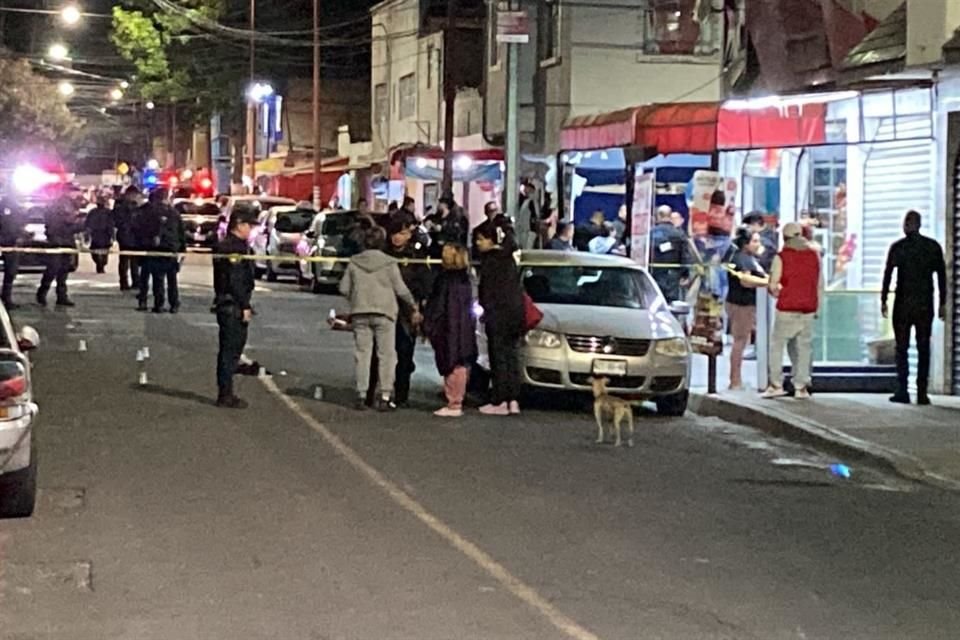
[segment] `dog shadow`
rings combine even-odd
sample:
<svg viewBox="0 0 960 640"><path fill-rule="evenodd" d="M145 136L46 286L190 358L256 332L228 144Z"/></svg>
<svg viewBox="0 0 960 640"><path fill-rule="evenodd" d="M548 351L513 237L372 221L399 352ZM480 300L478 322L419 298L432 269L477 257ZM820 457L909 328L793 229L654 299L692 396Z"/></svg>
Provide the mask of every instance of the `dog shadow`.
<svg viewBox="0 0 960 640"><path fill-rule="evenodd" d="M192 402L207 406L216 406L216 401L212 398L193 392L180 389L174 389L150 384L146 385L130 384L131 388L137 392Z"/></svg>

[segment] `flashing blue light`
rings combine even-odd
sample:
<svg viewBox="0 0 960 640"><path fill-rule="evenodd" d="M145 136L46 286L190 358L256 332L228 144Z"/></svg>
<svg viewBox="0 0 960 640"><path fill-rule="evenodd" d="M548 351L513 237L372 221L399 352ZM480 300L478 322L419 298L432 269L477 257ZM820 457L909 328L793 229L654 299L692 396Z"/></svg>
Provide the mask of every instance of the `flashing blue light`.
<svg viewBox="0 0 960 640"><path fill-rule="evenodd" d="M831 473L835 476L845 479L850 479L852 474L849 467L841 463L835 463L830 465L829 469Z"/></svg>
<svg viewBox="0 0 960 640"><path fill-rule="evenodd" d="M154 174L149 174L144 177L145 184L150 186L154 186L158 184L158 177Z"/></svg>

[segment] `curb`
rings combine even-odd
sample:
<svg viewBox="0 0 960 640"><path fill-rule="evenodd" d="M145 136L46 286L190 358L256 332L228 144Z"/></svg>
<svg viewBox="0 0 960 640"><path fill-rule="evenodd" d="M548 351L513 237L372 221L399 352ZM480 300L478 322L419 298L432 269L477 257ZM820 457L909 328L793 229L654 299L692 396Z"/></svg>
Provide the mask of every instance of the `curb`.
<svg viewBox="0 0 960 640"><path fill-rule="evenodd" d="M931 472L925 466L922 461L912 456L849 435L843 432L779 409L772 400L769 407L760 408L752 405L740 404L714 395L690 393L689 411L704 417L713 417L752 428L782 438L810 446L850 461L854 460L895 473L907 479L926 484L948 491L960 491L960 481Z"/></svg>

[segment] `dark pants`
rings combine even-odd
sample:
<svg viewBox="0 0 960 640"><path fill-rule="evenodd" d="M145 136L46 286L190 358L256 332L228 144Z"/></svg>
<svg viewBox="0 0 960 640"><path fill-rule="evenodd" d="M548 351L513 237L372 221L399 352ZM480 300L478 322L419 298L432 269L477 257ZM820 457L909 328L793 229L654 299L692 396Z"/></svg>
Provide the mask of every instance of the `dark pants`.
<svg viewBox="0 0 960 640"><path fill-rule="evenodd" d="M119 266L119 281L121 290L127 290L133 287L138 287L140 283L140 257L120 255L118 260Z"/></svg>
<svg viewBox="0 0 960 640"><path fill-rule="evenodd" d="M395 402L400 403L408 403L412 376L416 369L414 358L416 342L416 335L401 322L397 322L395 348L397 356L396 374L394 387L395 393Z"/></svg>
<svg viewBox="0 0 960 640"><path fill-rule="evenodd" d="M177 309L180 305L178 282L179 264L176 258L151 257L152 262L150 272L153 283L154 307L159 309L163 307L168 296L171 309Z"/></svg>
<svg viewBox="0 0 960 640"><path fill-rule="evenodd" d="M915 337L918 354L917 383L918 393L927 394L929 374L932 327L934 315L932 302L904 301L900 304L894 304L893 323L896 345L896 362L899 393L907 394L909 373L908 351L910 343L911 329L915 330Z"/></svg>
<svg viewBox="0 0 960 640"><path fill-rule="evenodd" d="M654 267L653 272L654 278L668 303L680 300L682 296L680 282L682 278L682 274L680 270L676 268L662 267Z"/></svg>
<svg viewBox="0 0 960 640"><path fill-rule="evenodd" d="M4 268L2 291L0 298L4 303L8 304L12 303L12 298L13 286L19 270L20 258L21 254L14 252L6 252L3 254Z"/></svg>
<svg viewBox="0 0 960 640"><path fill-rule="evenodd" d="M105 273L105 268L108 263L109 253L108 255L109 247L91 246L91 256L96 268L96 272L100 274Z"/></svg>
<svg viewBox="0 0 960 640"><path fill-rule="evenodd" d="M217 359L217 381L219 397L233 396L233 377L236 371L247 340L248 330L248 324L242 321L242 312L233 305L217 309L217 320L219 328L219 349Z"/></svg>
<svg viewBox="0 0 960 640"><path fill-rule="evenodd" d="M152 275L154 271L156 258L152 257L144 257L138 259L139 265L139 271L135 285L138 289L137 299L141 306L145 306L147 302Z"/></svg>
<svg viewBox="0 0 960 640"><path fill-rule="evenodd" d="M37 292L38 299L45 299L53 283L56 282L56 290L57 302L68 300L67 281L70 272L72 256L52 254L46 256L46 268L42 276L40 285Z"/></svg>
<svg viewBox="0 0 960 640"><path fill-rule="evenodd" d="M492 382L491 404L498 404L519 399L521 388L521 379L519 353L519 336L511 333L499 332L488 326L486 330Z"/></svg>

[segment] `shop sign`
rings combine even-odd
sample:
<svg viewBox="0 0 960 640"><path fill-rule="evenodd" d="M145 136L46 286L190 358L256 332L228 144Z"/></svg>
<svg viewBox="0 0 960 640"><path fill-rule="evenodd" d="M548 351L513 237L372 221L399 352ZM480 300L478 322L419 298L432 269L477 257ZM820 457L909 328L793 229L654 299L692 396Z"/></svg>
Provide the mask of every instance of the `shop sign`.
<svg viewBox="0 0 960 640"><path fill-rule="evenodd" d="M527 44L530 40L530 32L527 11L497 11L497 27L496 40L499 43L516 44Z"/></svg>
<svg viewBox="0 0 960 640"><path fill-rule="evenodd" d="M649 246L654 188L654 177L652 173L644 173L642 168L637 168L634 185L634 195L631 218L630 257L636 262L644 266L649 263Z"/></svg>

